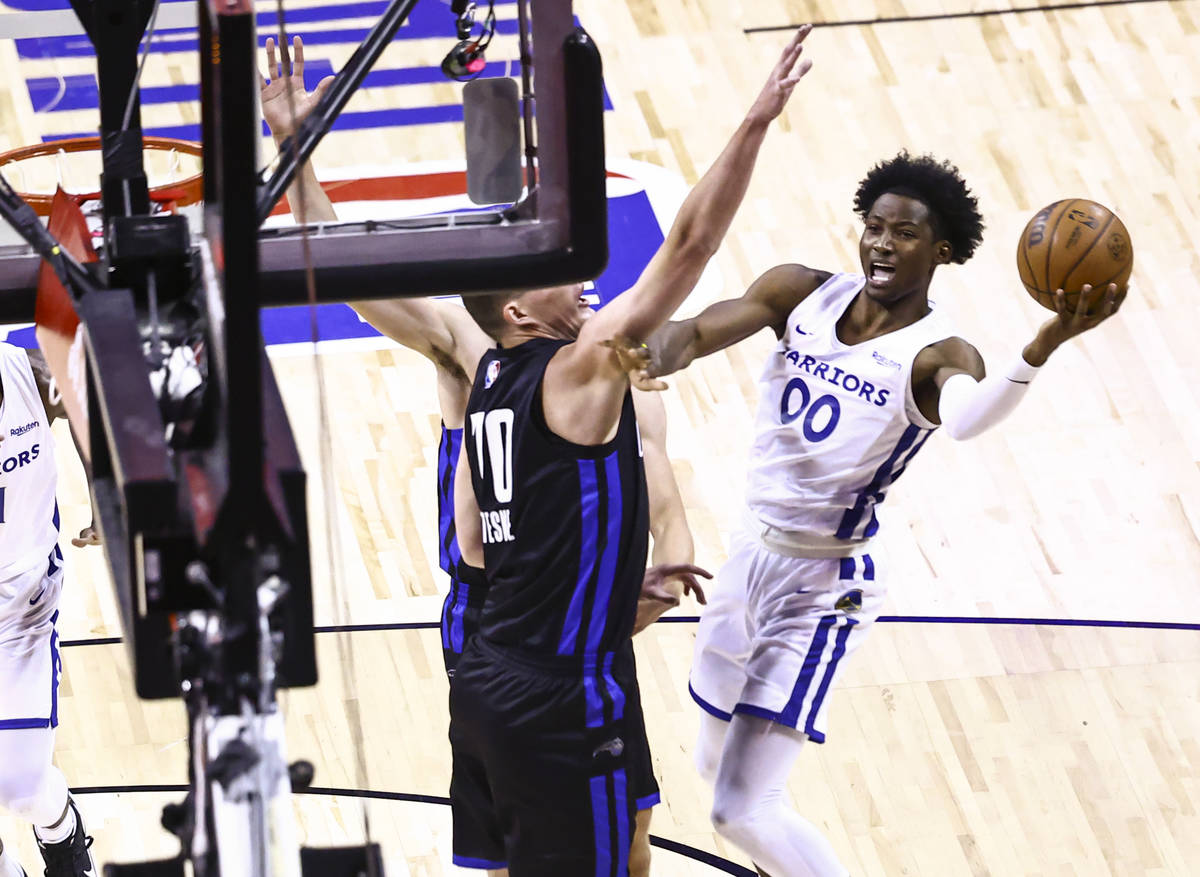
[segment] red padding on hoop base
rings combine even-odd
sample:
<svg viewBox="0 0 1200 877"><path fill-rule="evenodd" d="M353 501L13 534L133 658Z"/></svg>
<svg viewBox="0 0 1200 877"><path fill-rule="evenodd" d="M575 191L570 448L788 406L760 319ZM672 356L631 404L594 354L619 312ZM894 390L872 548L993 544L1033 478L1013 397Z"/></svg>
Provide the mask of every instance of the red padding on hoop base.
<svg viewBox="0 0 1200 877"><path fill-rule="evenodd" d="M37 339L62 398L84 459L90 462L90 449L84 355L80 322L69 294L52 268L44 260L39 270L35 315ZM47 229L59 240L63 251L85 264L98 261L86 220L74 198L59 188L54 195Z"/></svg>

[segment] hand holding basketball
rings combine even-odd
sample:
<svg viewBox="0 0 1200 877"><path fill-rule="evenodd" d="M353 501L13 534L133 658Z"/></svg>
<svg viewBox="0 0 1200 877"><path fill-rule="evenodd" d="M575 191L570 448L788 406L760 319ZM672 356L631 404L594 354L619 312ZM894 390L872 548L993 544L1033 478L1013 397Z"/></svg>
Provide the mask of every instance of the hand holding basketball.
<svg viewBox="0 0 1200 877"><path fill-rule="evenodd" d="M1034 341L1025 348L1024 358L1031 365L1040 366L1053 351L1064 342L1098 326L1118 311L1126 296L1128 289L1118 288L1117 283L1111 283L1106 287L1094 287L1089 284L1084 284L1074 302L1070 302L1064 290L1058 289L1054 294L1053 299L1056 315L1041 326Z"/></svg>
<svg viewBox="0 0 1200 877"><path fill-rule="evenodd" d="M803 52L803 42L813 29L811 23L800 27L783 51L766 84L746 117L750 120L769 122L778 117L786 105L796 85L811 68L812 62L806 59L797 64Z"/></svg>
<svg viewBox="0 0 1200 877"><path fill-rule="evenodd" d="M302 39L297 35L293 40L292 56L288 55L287 46L281 46L281 64L276 57L276 44L274 38L268 38L265 45L267 72L260 83L260 94L263 116L272 133L278 140L291 136L312 111L334 80L333 76L324 77L311 94L306 91L304 80L304 56Z"/></svg>

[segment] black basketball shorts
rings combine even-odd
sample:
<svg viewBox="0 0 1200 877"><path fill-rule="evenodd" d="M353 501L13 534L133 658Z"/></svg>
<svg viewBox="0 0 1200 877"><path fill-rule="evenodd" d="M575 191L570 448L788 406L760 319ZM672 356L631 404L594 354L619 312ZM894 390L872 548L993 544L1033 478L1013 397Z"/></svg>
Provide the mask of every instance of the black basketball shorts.
<svg viewBox="0 0 1200 877"><path fill-rule="evenodd" d="M454 829L454 863L467 868L509 868L512 877L625 877L639 800L651 805L657 798L631 652L601 656L592 667L577 661L555 663L535 659L477 637L468 643L451 686L451 739L454 761L451 789Z"/></svg>

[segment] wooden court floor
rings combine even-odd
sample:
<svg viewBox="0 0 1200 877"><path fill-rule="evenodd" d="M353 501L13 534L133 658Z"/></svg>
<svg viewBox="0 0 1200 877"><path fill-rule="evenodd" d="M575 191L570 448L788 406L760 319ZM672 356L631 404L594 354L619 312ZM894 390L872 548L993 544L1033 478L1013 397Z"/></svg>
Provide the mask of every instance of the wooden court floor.
<svg viewBox="0 0 1200 877"><path fill-rule="evenodd" d="M854 270L858 229L850 207L855 184L872 163L905 147L955 160L979 197L989 230L974 260L938 271L934 297L995 369L1015 354L1046 315L1022 291L1013 262L1018 234L1032 212L1059 197L1087 196L1115 208L1131 231L1137 253L1130 297L1118 318L1055 355L1018 411L996 431L964 444L936 434L886 504L881 536L891 560L889 605L832 699L828 744L807 747L790 785L794 805L826 832L853 875L1187 875L1200 873L1200 316L1200 1L1180 0L989 15L965 14L1027 5L1005 0L577 0L577 13L602 48L613 111L607 115L608 155L656 164L692 184L714 158L755 94L787 32L744 30L803 21L828 22L808 40L815 66L767 143L745 204L715 265L714 295L737 295L756 274L781 261ZM435 622L446 583L436 566L434 484L438 416L432 367L404 350L390 348L323 352L335 465L320 472L312 355L280 349L272 356L312 477L319 625ZM320 787L393 793L400 799L370 801L372 832L385 846L389 875L450 875L448 810L434 801L448 789L446 687L435 628L319 634L322 684L285 695L291 754L314 761ZM58 760L81 797L100 859L118 861L172 850L156 819L170 793L136 789L184 782L183 728L179 706L136 702L120 645L82 643L67 647ZM755 403L755 376L770 340L758 336L671 379L669 447L697 543L698 562L715 571L737 521ZM746 859L715 836L707 818L711 799L689 762L698 717L685 689L695 625L685 620L657 625L637 640L644 700L664 802L654 813L654 834L745 866ZM460 148L454 126L431 126L392 137L387 130L332 134L316 155L319 173L369 161L426 161ZM69 549L62 637L79 641L120 635L99 552ZM361 800L349 795L303 796L296 807L311 843L338 842L361 834ZM0 137L36 141L44 126L16 88L0 104ZM78 464L61 463L64 533L83 525L88 509ZM661 849L652 870L657 877L723 872ZM0 833L29 866L36 861L28 833L0 814ZM6 77L49 75L0 44ZM146 76L169 83L184 60L153 57ZM362 102L422 99L384 90ZM435 64L444 42L413 49ZM874 25L836 24L880 17L906 20ZM325 514L332 518L333 550L323 540ZM55 117L67 131L85 121Z"/></svg>

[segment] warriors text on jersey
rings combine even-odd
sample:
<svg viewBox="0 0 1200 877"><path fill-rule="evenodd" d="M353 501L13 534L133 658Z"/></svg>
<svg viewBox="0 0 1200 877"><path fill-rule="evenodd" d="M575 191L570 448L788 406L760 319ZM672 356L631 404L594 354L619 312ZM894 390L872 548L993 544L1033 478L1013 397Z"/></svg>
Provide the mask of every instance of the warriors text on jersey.
<svg viewBox="0 0 1200 877"><path fill-rule="evenodd" d="M815 544L860 542L873 536L879 527L874 510L936 427L920 414L913 401L910 380L914 358L923 348L950 335L935 311L903 328L852 346L839 341L836 324L866 282L861 275L835 274L797 306L789 316L783 337L770 355L759 382L760 401L751 456L747 499L751 512L765 524L810 537Z"/></svg>
<svg viewBox="0 0 1200 877"><path fill-rule="evenodd" d="M613 651L631 635L646 561L648 540L648 499L631 394L626 394L617 435L608 443L592 447L575 445L551 433L542 412L541 389L546 366L566 341L534 339L512 348L491 350L480 363L468 405L463 441L480 510L489 590L481 627L482 635L493 642L544 655L586 657Z"/></svg>
<svg viewBox="0 0 1200 877"><path fill-rule="evenodd" d="M8 579L38 567L45 568L49 556L53 564L58 537L58 512L56 502L56 468L53 438L31 366L24 349L0 341L0 382L4 396L0 405L0 451L0 579Z"/></svg>

